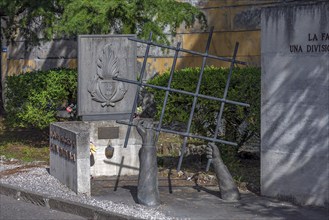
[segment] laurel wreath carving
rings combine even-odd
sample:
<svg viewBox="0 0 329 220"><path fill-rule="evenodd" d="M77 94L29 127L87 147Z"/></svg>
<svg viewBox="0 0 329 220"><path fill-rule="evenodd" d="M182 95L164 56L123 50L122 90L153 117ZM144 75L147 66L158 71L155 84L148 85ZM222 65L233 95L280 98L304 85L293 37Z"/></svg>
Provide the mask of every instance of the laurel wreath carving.
<svg viewBox="0 0 329 220"><path fill-rule="evenodd" d="M97 101L95 102L100 102L102 107L110 106L113 107L115 106L115 103L121 101L124 97L127 91L124 83L116 81L111 78L119 76L118 61L117 57L116 57L114 52L111 47L111 43L104 46L104 47L97 61L97 68L96 73L88 88L88 92L90 93L92 100Z"/></svg>

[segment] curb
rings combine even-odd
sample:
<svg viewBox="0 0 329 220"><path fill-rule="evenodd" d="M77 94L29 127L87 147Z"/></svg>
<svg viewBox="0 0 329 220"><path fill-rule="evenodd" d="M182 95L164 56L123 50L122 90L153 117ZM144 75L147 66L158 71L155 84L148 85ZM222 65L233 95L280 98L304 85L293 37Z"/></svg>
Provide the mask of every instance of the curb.
<svg viewBox="0 0 329 220"><path fill-rule="evenodd" d="M41 194L26 190L23 190L16 187L1 183L0 184L0 194L12 197L18 200L20 200L34 204L34 205L47 207L51 209L76 215L89 219L96 220L104 220L108 219L119 220L127 220L138 219L133 217L107 211L105 211L101 208L89 205L79 203L70 201L66 201L60 198L50 196Z"/></svg>

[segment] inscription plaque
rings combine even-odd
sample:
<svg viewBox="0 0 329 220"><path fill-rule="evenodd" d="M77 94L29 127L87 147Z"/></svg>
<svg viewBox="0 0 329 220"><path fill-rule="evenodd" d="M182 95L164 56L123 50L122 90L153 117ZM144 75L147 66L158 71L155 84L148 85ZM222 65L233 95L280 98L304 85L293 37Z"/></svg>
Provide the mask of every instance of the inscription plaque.
<svg viewBox="0 0 329 220"><path fill-rule="evenodd" d="M98 139L115 139L119 138L119 127L99 127L98 130Z"/></svg>

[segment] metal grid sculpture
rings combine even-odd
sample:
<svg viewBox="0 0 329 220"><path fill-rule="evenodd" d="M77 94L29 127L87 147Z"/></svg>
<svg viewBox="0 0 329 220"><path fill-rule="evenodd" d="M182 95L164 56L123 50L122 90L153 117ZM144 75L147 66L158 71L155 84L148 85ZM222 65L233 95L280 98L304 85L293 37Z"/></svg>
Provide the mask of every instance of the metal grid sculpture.
<svg viewBox="0 0 329 220"><path fill-rule="evenodd" d="M180 170L186 149L187 140L189 137L194 138L202 139L210 142L214 142L237 146L237 143L219 139L217 139L218 134L221 124L225 103L248 107L251 105L236 101L228 100L227 97L228 90L233 69L235 64L239 64L246 65L246 62L235 60L239 45L238 41L235 45L234 53L232 58L221 57L208 54L213 32L213 26L210 31L204 53L184 49L180 47L182 43L178 42L176 47L168 46L152 42L152 34L151 32L147 41L134 38L128 38L130 40L147 45L145 52L144 59L139 77L139 81L130 80L117 77L112 78L115 80L138 85L129 122L118 121L129 126L125 137L124 147L126 147L129 139L131 128L137 107L140 87L149 87L166 91L161 114L158 125L154 129L156 132L156 138L155 143L156 143L160 132L177 134L185 137L181 149L181 153L177 169ZM149 84L143 82L149 51L151 46L158 47L175 51L174 58L170 72L170 75L167 87L158 86ZM179 52L187 53L203 57L202 65L200 71L197 86L195 93L171 88L171 84ZM181 132L168 129L162 128L162 123L169 94L169 92L173 92L193 96L193 102L187 126L187 130L185 132ZM230 62L230 68L225 87L224 93L222 98L204 95L199 93L203 74L207 59L208 58L229 62ZM209 137L191 134L190 131L197 100L198 98L202 98L217 101L221 103L217 118L217 122L215 132L213 137ZM206 170L208 171L211 161L209 159Z"/></svg>

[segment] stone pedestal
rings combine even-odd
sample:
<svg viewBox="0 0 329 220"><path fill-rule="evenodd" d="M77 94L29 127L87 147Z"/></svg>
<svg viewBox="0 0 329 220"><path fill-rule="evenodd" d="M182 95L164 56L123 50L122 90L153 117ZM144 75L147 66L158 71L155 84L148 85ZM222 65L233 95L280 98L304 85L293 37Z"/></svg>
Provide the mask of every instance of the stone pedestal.
<svg viewBox="0 0 329 220"><path fill-rule="evenodd" d="M107 121L97 121L85 122L89 124L90 138L91 142L96 146L96 153L94 154L95 164L91 168L91 175L96 177L99 176L127 175L138 175L139 171L139 162L138 153L142 143L141 139L135 128L136 127L132 127L130 136L127 148L123 148L126 132L129 126L119 124L112 120ZM105 149L109 142L114 149L114 153L112 159L107 159L105 156Z"/></svg>

